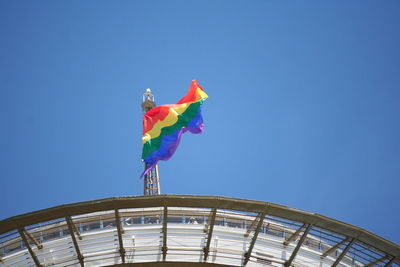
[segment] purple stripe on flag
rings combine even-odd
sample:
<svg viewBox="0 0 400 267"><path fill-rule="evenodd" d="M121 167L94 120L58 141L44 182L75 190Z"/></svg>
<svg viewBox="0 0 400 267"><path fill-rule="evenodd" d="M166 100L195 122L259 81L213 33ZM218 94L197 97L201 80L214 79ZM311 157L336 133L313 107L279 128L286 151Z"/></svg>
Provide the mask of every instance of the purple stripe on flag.
<svg viewBox="0 0 400 267"><path fill-rule="evenodd" d="M200 107L196 116L191 119L187 126L180 129L172 134L163 136L161 140L161 145L157 150L150 153L147 158L143 160L148 166L141 176L145 175L156 165L159 160L167 160L173 155L177 148L179 144L180 140L182 134L188 131L192 133L197 134L203 132L204 127L202 118L201 113Z"/></svg>

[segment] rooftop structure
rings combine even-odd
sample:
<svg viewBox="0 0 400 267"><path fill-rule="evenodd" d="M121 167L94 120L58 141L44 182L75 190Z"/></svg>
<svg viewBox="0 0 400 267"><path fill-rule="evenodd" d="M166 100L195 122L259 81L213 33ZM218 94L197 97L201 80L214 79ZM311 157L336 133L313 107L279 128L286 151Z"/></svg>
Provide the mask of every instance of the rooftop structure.
<svg viewBox="0 0 400 267"><path fill-rule="evenodd" d="M321 215L267 202L213 196L159 195L151 196L110 198L58 206L51 208L13 217L0 221L0 266L189 266L229 266L292 266L296 267L309 266L400 266L400 247L395 244L365 230Z"/></svg>

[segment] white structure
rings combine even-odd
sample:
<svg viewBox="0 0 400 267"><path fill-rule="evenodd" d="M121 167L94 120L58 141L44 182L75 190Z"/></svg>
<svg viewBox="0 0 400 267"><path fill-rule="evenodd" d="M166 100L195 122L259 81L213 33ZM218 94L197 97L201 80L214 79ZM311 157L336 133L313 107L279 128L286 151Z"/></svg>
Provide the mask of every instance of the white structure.
<svg viewBox="0 0 400 267"><path fill-rule="evenodd" d="M160 196L113 198L60 206L10 218L0 222L0 266L190 266L292 266L296 267L317 266L399 266L400 247L362 229L323 216L278 205L272 203L220 197L160 195Z"/></svg>

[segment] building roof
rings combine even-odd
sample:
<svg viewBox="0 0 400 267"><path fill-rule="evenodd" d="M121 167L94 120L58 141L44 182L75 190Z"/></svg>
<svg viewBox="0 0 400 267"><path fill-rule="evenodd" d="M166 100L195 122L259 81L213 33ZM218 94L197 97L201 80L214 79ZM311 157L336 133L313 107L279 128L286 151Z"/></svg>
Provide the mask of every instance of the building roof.
<svg viewBox="0 0 400 267"><path fill-rule="evenodd" d="M352 240L355 244L359 243L367 247L378 254L385 257L383 261L399 264L400 252L400 246L383 238L361 228L318 214L268 202L250 200L217 196L170 195L161 195L157 196L117 197L74 203L62 205L16 216L0 221L0 236L11 231L16 231L37 224L78 215L96 212L125 209L140 208L163 207L177 207L206 208L218 210L229 210L247 213L261 214L289 221L302 225L302 229L298 228L293 230L303 231L306 227L317 229L330 233L344 237L343 241L346 240Z"/></svg>

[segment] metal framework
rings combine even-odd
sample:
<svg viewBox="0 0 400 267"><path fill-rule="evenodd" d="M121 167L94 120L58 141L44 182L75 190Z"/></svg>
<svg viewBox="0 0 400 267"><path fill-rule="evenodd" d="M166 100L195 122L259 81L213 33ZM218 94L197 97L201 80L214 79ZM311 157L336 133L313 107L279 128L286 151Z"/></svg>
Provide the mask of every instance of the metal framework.
<svg viewBox="0 0 400 267"><path fill-rule="evenodd" d="M167 245L167 230L168 214L168 210L167 206L164 206L163 213L163 225L162 229L163 239L162 251L163 257L163 261L167 260L166 259L167 251L168 250Z"/></svg>
<svg viewBox="0 0 400 267"><path fill-rule="evenodd" d="M302 230L302 229L306 227L306 224L303 224L301 227L296 230L296 232L295 232L291 235L290 236L288 239L283 242L284 247L285 246L288 246L290 242L291 242L295 239L296 239L299 234Z"/></svg>
<svg viewBox="0 0 400 267"><path fill-rule="evenodd" d="M72 239L77 256L78 259L81 266L84 267L84 258L80 250L80 249L79 245L75 236L75 232L77 234L79 239L82 240L82 238L79 232L80 231L77 231L76 227L71 218L68 214L66 217L66 221L69 229L70 235Z"/></svg>
<svg viewBox="0 0 400 267"><path fill-rule="evenodd" d="M124 231L121 225L121 220L118 209L115 209L115 216L117 228L119 244L119 252L123 263L125 263L125 252L126 254L123 244L122 234L124 233Z"/></svg>
<svg viewBox="0 0 400 267"><path fill-rule="evenodd" d="M157 165L149 171L145 176L144 174L144 194L145 196L152 195L159 195L161 194L160 185L159 173L158 169L158 165ZM154 95L152 94L150 89L147 89L143 96L142 108L144 112L148 112L156 106L154 99ZM148 167L148 165L146 162L144 166L145 171Z"/></svg>
<svg viewBox="0 0 400 267"><path fill-rule="evenodd" d="M286 229L288 246L298 236L303 232L287 261L274 260L276 264L291 266L298 261L305 247L310 248L310 242L315 239L314 231L321 231L327 234L335 235L339 241L335 242L325 242L323 249L318 250L320 257L325 258L324 262L330 262L332 266L337 266L354 257L358 257L362 261L364 266L400 266L400 247L393 243L362 229L321 215L266 202L221 197L203 196L160 195L154 196L110 198L59 206L13 217L0 221L0 243L2 236L9 236L15 239L12 233L17 231L36 266L44 265L42 252L47 246L46 242L39 243L37 236L43 231L50 231L51 227L43 226L48 222L61 230L67 225L74 247L80 266L95 256L88 254L82 254L82 249L87 246L92 234L81 233L75 224L83 231L85 223L94 223L90 216L102 216L103 220L115 221L115 228L104 228L105 233L109 233L115 242L113 232L118 236L119 251L117 246L114 252L120 260L121 264L130 264L127 260L124 244L128 239L127 229L121 222L125 222L133 215L126 216L127 210L139 210L148 209L149 218L155 218L162 215L162 222L154 222L146 225L147 229L153 229L161 231L161 244L158 250L162 255L162 260L166 265L176 249L171 242L167 247L167 242L174 233L173 229L168 231L169 226L168 215L172 222L176 221L177 208L181 207L193 213L199 212L203 209L208 211L207 223L203 228L185 223L183 229L205 229L201 233L204 247L201 247L201 263L209 263L210 250L216 252L214 246L210 249L214 231L221 231L221 227L235 227L225 223L221 219L230 210L243 213L241 220L252 221L250 226L243 221L241 236L246 238L254 231L252 238L247 249L242 256L241 265L257 262L260 256L257 248L257 255L253 252L253 248L260 245L258 241L262 232L264 241L267 232L275 230L269 224L273 218L278 223L290 222L285 227L282 223L279 229ZM365 248L371 251L368 258L362 259ZM28 239L37 246L37 251L32 248ZM137 249L137 243L128 248L132 251ZM332 255L334 251L339 251L339 256ZM285 235L281 236L280 242L281 246ZM2 255L3 261L7 261L7 256ZM262 230L266 225L271 228ZM134 235L130 242L134 242ZM216 224L220 227L215 229ZM103 215L94 215L98 213Z"/></svg>
<svg viewBox="0 0 400 267"><path fill-rule="evenodd" d="M207 235L207 242L204 248L203 249L204 254L203 259L206 263L209 253L210 245L215 222L216 215L217 209L215 208L213 208L207 221L207 223L204 230Z"/></svg>
<svg viewBox="0 0 400 267"><path fill-rule="evenodd" d="M27 235L29 239L35 244L38 249L42 249L43 247L43 245L35 238L23 227L21 229L24 234L26 234L26 237Z"/></svg>
<svg viewBox="0 0 400 267"><path fill-rule="evenodd" d="M335 245L330 248L324 253L321 256L321 258L323 258L329 255L339 248L341 246L350 239L348 238L346 238L344 239Z"/></svg>
<svg viewBox="0 0 400 267"><path fill-rule="evenodd" d="M247 238L251 232L252 231L254 230L257 224L260 220L264 220L265 213L259 213L257 217L253 220L251 224L244 235L244 237L246 237ZM262 218L260 217L263 216Z"/></svg>
<svg viewBox="0 0 400 267"><path fill-rule="evenodd" d="M284 265L287 267L291 266L291 265L299 250L305 240L305 239L309 232L311 228L311 226L312 225L308 224L305 229L305 230L297 244L290 257L288 261L286 261ZM302 226L301 228L303 228Z"/></svg>
<svg viewBox="0 0 400 267"><path fill-rule="evenodd" d="M253 236L251 242L247 251L244 255L243 265L245 265L247 264L249 260L253 249L259 233L265 217L265 213L263 212L261 212L253 222L254 223L257 219L258 217L258 223ZM248 232L247 235L248 237Z"/></svg>
<svg viewBox="0 0 400 267"><path fill-rule="evenodd" d="M345 248L332 265L332 267L336 267L340 262L349 250L350 248L353 244L355 240L355 238L352 238L348 244L347 244Z"/></svg>
<svg viewBox="0 0 400 267"><path fill-rule="evenodd" d="M25 235L26 231L25 228L19 228L18 231L22 239L30 254L37 267L42 267L42 266L39 261L36 255L30 245Z"/></svg>
<svg viewBox="0 0 400 267"><path fill-rule="evenodd" d="M372 267L381 262L385 261L387 258L387 256L383 256L385 257L382 257L364 266L365 267Z"/></svg>
<svg viewBox="0 0 400 267"><path fill-rule="evenodd" d="M145 176L144 174L144 194L145 196L150 195L159 195L160 193L160 181L159 176L158 165L157 165L149 171ZM148 164L145 163L145 169L147 169L148 165Z"/></svg>

